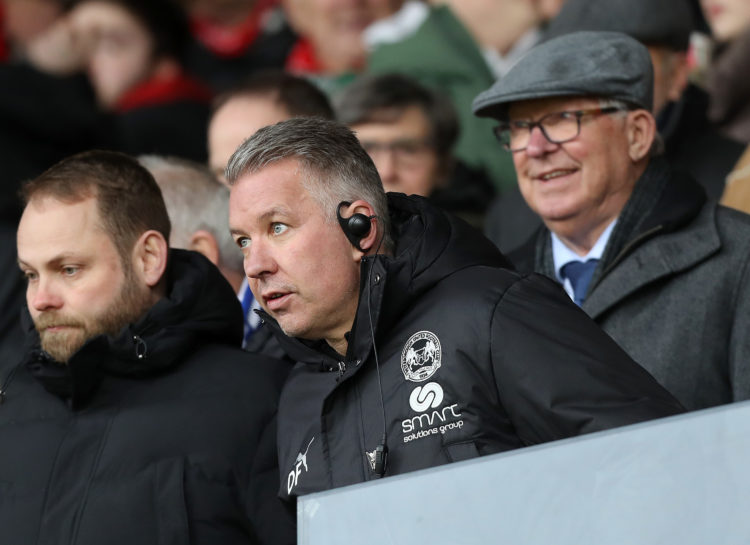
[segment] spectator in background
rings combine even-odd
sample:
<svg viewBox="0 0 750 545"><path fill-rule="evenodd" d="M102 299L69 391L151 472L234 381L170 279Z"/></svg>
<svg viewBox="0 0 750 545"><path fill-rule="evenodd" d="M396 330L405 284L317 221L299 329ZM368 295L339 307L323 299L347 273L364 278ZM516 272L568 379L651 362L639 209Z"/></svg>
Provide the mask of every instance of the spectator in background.
<svg viewBox="0 0 750 545"><path fill-rule="evenodd" d="M168 249L170 223L159 189L150 174L133 159L120 153L93 151L67 158L24 186L26 206L18 230L18 265L27 279L28 341L24 360L1 378L4 397L0 418L0 482L4 483L0 519L4 543L58 543L61 539L81 545L186 543L205 544L285 544L294 542L294 516L277 500L274 486L278 479L275 449L277 396L289 368L282 362L239 350L242 330L236 297L214 266L197 253Z"/></svg>
<svg viewBox="0 0 750 545"><path fill-rule="evenodd" d="M538 45L501 80L474 101L475 113L501 121L496 134L513 154L522 195L545 224L523 247L509 255L520 271L540 272L561 283L572 299L687 408L694 410L750 398L750 246L750 216L719 206L706 198L704 189L687 174L673 169L658 150L653 104L653 69L648 48L624 34L612 32L574 32Z"/></svg>
<svg viewBox="0 0 750 545"><path fill-rule="evenodd" d="M205 134L211 95L208 89L186 74L182 66L183 54L190 35L182 8L170 0L78 0L69 16L75 39L83 48L83 63L101 107L113 113L113 147L130 154L153 153L179 156L203 162L206 158Z"/></svg>
<svg viewBox="0 0 750 545"><path fill-rule="evenodd" d="M248 138L260 128L293 117L305 117L314 116L332 119L334 115L327 97L314 85L305 79L281 71L269 70L251 76L243 83L227 91L215 100L208 128L208 152L210 169L219 180L225 183L224 171L230 157L243 141Z"/></svg>
<svg viewBox="0 0 750 545"><path fill-rule="evenodd" d="M140 157L139 161L154 177L161 190L172 225L169 247L197 251L203 255L217 267L238 296L243 308L244 324L243 347L248 346L261 321L253 311L258 308L245 280L241 253L228 231L228 213L229 189L219 182L205 166L187 160L150 155Z"/></svg>
<svg viewBox="0 0 750 545"><path fill-rule="evenodd" d="M186 53L186 68L211 86L215 92L222 92L236 85L250 74L261 69L282 68L297 37L288 24L279 0L182 0L188 14L193 38Z"/></svg>
<svg viewBox="0 0 750 545"><path fill-rule="evenodd" d="M0 187L0 220L14 230L23 206L17 195L21 182L34 177L66 156L89 148L102 146L101 118L96 109L90 87L84 75L75 73L80 68L80 57L74 53L71 34L64 13L65 0L1 0L0 5L0 20L3 24L0 39L0 161L3 166L2 183Z"/></svg>
<svg viewBox="0 0 750 545"><path fill-rule="evenodd" d="M555 18L567 0L537 0L537 7L544 22L546 23Z"/></svg>
<svg viewBox="0 0 750 545"><path fill-rule="evenodd" d="M359 0L355 1L317 0L282 0L288 19L299 37L286 62L286 69L296 74L312 77L329 95L352 80L355 74L362 71L365 67L366 53L363 38L363 31L373 23L392 14L401 7L403 0Z"/></svg>
<svg viewBox="0 0 750 545"><path fill-rule="evenodd" d="M338 120L347 125L354 131L363 147L373 159L386 192L392 191L429 197L442 208L457 213L477 225L481 225L482 214L494 193L494 187L482 172L473 171L454 158L453 149L459 133L458 120L453 105L446 97L421 85L409 77L398 74L364 75L343 91L334 102Z"/></svg>
<svg viewBox="0 0 750 545"><path fill-rule="evenodd" d="M710 116L723 130L745 143L750 144L750 84L746 75L750 69L750 4L743 0L701 0L701 6L716 45L715 52L707 73L707 84L711 99ZM738 163L728 177L726 191L722 198L722 204L750 213L750 145Z"/></svg>
<svg viewBox="0 0 750 545"><path fill-rule="evenodd" d="M691 33L697 28L689 0L662 0L657 4L648 0L568 0L556 19L551 22L545 35L549 38L580 30L607 30L623 32L647 46L654 66L654 112L659 133L664 141L666 157L673 165L689 172L705 189L712 200L718 200L724 189L724 180L744 149L738 141L721 135L707 118L708 98L705 92L689 82L688 53Z"/></svg>
<svg viewBox="0 0 750 545"><path fill-rule="evenodd" d="M216 99L208 130L208 150L210 170L220 182L226 184L225 172L228 161L237 148L260 128L293 117L317 117L332 119L334 114L326 95L306 79L277 70L269 70L250 76L244 83L229 90ZM260 307L249 287L247 279L243 273L243 280L238 292L242 305L246 323L246 349L281 357L285 356L272 337L268 328L260 327L254 311Z"/></svg>
<svg viewBox="0 0 750 545"><path fill-rule="evenodd" d="M0 0L0 62L26 58L29 48L63 15L65 0Z"/></svg>
<svg viewBox="0 0 750 545"><path fill-rule="evenodd" d="M559 14L547 27L545 40L578 30L598 30L623 32L644 44L649 50L654 68L654 112L657 122L657 129L664 143L666 156L672 165L688 172L704 187L710 199L718 201L724 189L726 177L744 149L742 144L720 134L707 118L708 100L706 93L688 81L688 52L691 33L695 27L691 5L688 0L663 0L657 4L649 0L568 0ZM488 214L485 232L503 251L513 250L522 243L541 225L541 221L526 205L518 189L514 189L499 198Z"/></svg>
<svg viewBox="0 0 750 545"><path fill-rule="evenodd" d="M747 76L750 71L750 4L745 0L701 0L701 6L713 38L716 43L716 48L707 73L707 86L710 98L709 117L725 134L746 144L750 142L750 80Z"/></svg>
<svg viewBox="0 0 750 545"><path fill-rule="evenodd" d="M471 102L475 96L505 74L512 65L538 41L544 17L538 0L434 0L427 3L409 3L408 9L414 13L398 32L379 43L371 43L372 50L368 58L367 70L371 73L387 73L400 72L414 78L422 84L447 95L453 103L459 116L460 134L455 151L456 156L472 168L484 170L500 193L515 186L515 174L510 155L498 149L491 133L492 123L471 115Z"/></svg>
<svg viewBox="0 0 750 545"><path fill-rule="evenodd" d="M750 214L750 146L748 146L738 162L727 177L726 182L726 188L721 200L721 204Z"/></svg>

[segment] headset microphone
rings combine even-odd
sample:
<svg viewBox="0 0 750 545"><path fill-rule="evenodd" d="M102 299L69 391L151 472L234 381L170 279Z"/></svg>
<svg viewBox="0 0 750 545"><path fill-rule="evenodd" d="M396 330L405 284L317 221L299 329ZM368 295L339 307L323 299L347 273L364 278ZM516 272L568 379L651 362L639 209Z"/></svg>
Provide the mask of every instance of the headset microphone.
<svg viewBox="0 0 750 545"><path fill-rule="evenodd" d="M337 208L337 217L340 225L345 235L352 245L359 250L365 253L367 252L361 246L361 240L367 236L371 229L371 220L377 216L367 216L360 213L356 213L347 218L342 217L340 211L341 207L352 205L347 201L341 201Z"/></svg>
<svg viewBox="0 0 750 545"><path fill-rule="evenodd" d="M383 430L380 444L371 452L365 451L373 474L379 477L383 477L388 467L388 453L385 409L382 390L382 382L380 374L379 361L376 344L371 306L372 274L373 265L369 268L368 281L367 306L369 321L369 326L376 369L383 425ZM337 208L337 217L344 234L353 246L364 253L367 253L361 246L361 240L367 236L371 229L371 220L378 215L367 216L360 213L356 213L347 218L342 217L340 211L341 207L352 205L347 201L341 201ZM381 237L374 254L378 253L383 242L383 237Z"/></svg>

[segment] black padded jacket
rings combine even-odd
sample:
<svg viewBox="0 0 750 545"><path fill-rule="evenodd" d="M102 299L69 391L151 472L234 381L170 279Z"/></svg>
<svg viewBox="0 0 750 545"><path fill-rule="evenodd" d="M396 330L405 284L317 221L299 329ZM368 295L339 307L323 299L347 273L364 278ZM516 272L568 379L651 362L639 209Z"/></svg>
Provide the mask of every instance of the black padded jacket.
<svg viewBox="0 0 750 545"><path fill-rule="evenodd" d="M116 337L100 336L89 340L64 367L55 363L38 348L38 336L30 329L31 348L25 360L0 382L3 402L0 406L0 525L3 545L101 545L294 543L294 516L276 496L278 475L275 453L277 397L290 367L270 358L248 354L239 348L242 335L241 308L232 290L215 267L197 253L173 250L170 259L168 296L158 301L140 321L124 328Z"/></svg>
<svg viewBox="0 0 750 545"><path fill-rule="evenodd" d="M345 358L337 354L324 343L287 338L267 314L262 317L275 329L285 349L297 362L282 392L279 414L280 495L286 498L373 479L380 475L373 453L385 438L389 453L384 476L388 476L683 412L682 406L643 369L633 361L573 303L557 284L541 275L519 275L490 242L465 224L432 206L423 198L388 194L396 248L392 257L380 255L363 259L359 305ZM370 327L372 318L377 362Z"/></svg>

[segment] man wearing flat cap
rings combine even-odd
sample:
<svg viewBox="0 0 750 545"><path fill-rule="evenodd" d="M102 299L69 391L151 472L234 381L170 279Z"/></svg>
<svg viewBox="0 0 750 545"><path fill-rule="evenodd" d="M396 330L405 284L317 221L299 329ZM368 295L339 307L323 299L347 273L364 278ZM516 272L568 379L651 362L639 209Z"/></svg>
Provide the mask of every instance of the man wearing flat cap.
<svg viewBox="0 0 750 545"><path fill-rule="evenodd" d="M651 0L567 0L558 15L550 23L544 33L544 41L570 33L583 30L623 32L648 47L654 68L654 93L653 108L658 130L664 143L664 156L676 167L686 171L705 189L710 200L718 200L724 191L726 178L744 151L744 145L719 133L707 118L708 94L689 80L688 52L691 33L697 28L690 0L661 0L656 3ZM526 204L515 186L502 194L490 208L486 216L485 233L504 251L513 250L525 241L540 225L541 221Z"/></svg>
<svg viewBox="0 0 750 545"><path fill-rule="evenodd" d="M476 115L498 119L496 135L513 154L520 190L529 206L541 217L545 225L511 257L520 269L538 271L560 282L573 300L609 333L626 351L691 410L750 398L750 336L746 335L750 322L750 217L708 202L704 190L689 175L675 171L659 153L660 143L653 114L653 71L648 48L624 34L613 32L576 32L556 38L535 47L503 78L473 101Z"/></svg>
<svg viewBox="0 0 750 545"><path fill-rule="evenodd" d="M649 50L654 68L654 111L659 132L665 144L665 155L673 165L689 172L706 190L710 199L718 200L724 189L724 181L744 149L743 144L722 135L711 125L707 117L708 95L688 80L689 67L687 58L691 33L696 28L692 10L689 0L661 0L657 4L652 0L568 0L559 14L548 27L546 35L549 39L572 32L586 30L616 31L625 33L645 45Z"/></svg>

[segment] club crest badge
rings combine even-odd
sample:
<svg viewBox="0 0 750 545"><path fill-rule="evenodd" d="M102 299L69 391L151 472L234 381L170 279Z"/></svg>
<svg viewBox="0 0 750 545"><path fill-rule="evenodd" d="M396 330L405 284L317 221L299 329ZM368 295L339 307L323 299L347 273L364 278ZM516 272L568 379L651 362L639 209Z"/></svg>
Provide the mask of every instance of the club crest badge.
<svg viewBox="0 0 750 545"><path fill-rule="evenodd" d="M401 359L401 367L406 380L414 382L422 382L432 377L441 366L441 347L440 342L436 335L428 331L420 331L409 338L403 349Z"/></svg>

